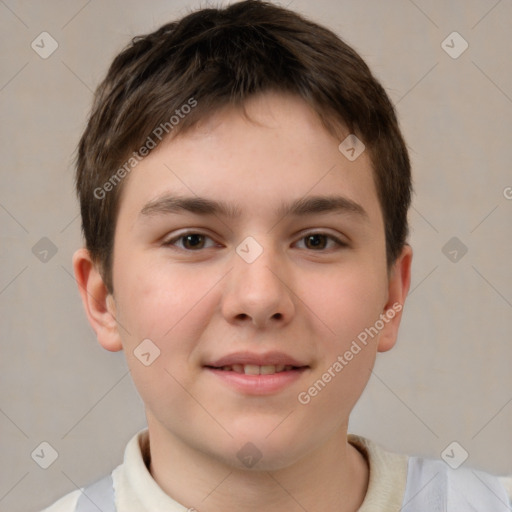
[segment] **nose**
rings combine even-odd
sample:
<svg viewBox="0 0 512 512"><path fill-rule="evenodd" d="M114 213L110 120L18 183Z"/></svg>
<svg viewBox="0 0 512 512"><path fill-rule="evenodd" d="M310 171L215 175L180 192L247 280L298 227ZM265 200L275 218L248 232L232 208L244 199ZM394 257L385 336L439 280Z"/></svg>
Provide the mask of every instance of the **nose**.
<svg viewBox="0 0 512 512"><path fill-rule="evenodd" d="M258 328L266 328L274 326L283 326L290 322L295 312L295 305L293 299L292 284L283 257L270 249L265 247L260 256L252 262L248 262L235 251L233 253L233 267L225 284L222 302L222 314L229 323L236 324L251 324Z"/></svg>

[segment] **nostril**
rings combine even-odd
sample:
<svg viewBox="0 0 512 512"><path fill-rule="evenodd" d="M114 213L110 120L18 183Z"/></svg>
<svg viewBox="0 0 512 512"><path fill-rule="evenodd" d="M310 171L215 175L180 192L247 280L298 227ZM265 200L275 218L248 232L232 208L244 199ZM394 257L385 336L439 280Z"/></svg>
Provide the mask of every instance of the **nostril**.
<svg viewBox="0 0 512 512"><path fill-rule="evenodd" d="M236 316L237 320L246 320L251 318L251 316L247 314L243 313L240 313ZM272 317L273 319L280 320L284 317L283 316L281 313L275 313Z"/></svg>

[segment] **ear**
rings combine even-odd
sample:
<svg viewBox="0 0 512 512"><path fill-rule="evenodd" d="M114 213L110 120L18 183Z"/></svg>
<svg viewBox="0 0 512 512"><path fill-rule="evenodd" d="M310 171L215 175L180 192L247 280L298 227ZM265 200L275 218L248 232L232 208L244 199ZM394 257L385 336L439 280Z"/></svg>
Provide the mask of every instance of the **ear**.
<svg viewBox="0 0 512 512"><path fill-rule="evenodd" d="M384 352L391 349L396 343L404 305L410 287L412 254L412 249L409 245L405 245L400 255L395 262L390 270L388 289L388 299L383 310L382 315L387 321L384 328L381 332L378 344L378 352Z"/></svg>
<svg viewBox="0 0 512 512"><path fill-rule="evenodd" d="M98 268L94 263L87 249L81 248L74 253L73 260L73 264L74 272L88 320L96 334L98 341L106 350L113 351L117 351L122 350L122 345L117 323L116 318L116 310L113 295L109 293Z"/></svg>

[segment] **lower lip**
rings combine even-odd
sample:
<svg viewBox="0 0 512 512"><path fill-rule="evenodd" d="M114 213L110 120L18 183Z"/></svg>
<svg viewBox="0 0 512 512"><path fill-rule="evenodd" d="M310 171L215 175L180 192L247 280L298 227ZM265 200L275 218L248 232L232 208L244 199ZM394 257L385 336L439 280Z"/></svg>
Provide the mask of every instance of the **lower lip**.
<svg viewBox="0 0 512 512"><path fill-rule="evenodd" d="M218 377L225 383L240 392L252 395L264 395L278 392L297 381L308 368L305 367L300 369L280 372L268 375L248 375L231 371L227 371L211 368L204 368Z"/></svg>

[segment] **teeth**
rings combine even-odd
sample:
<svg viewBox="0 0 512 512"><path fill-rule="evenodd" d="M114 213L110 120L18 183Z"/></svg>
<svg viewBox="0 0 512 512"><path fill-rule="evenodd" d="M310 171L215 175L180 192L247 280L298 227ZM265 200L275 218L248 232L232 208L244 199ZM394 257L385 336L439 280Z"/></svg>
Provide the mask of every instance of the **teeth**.
<svg viewBox="0 0 512 512"><path fill-rule="evenodd" d="M247 375L256 375L260 374L260 367L257 365L244 365L244 373Z"/></svg>
<svg viewBox="0 0 512 512"><path fill-rule="evenodd" d="M237 373L249 375L271 375L280 372L287 371L291 371L294 367L291 365L285 365L281 364L277 365L265 365L261 366L249 364L244 365L240 364L235 364L233 365L227 365L222 367L222 371L233 371Z"/></svg>
<svg viewBox="0 0 512 512"><path fill-rule="evenodd" d="M265 375L275 374L276 372L276 366L274 365L266 365L260 367L260 374Z"/></svg>

